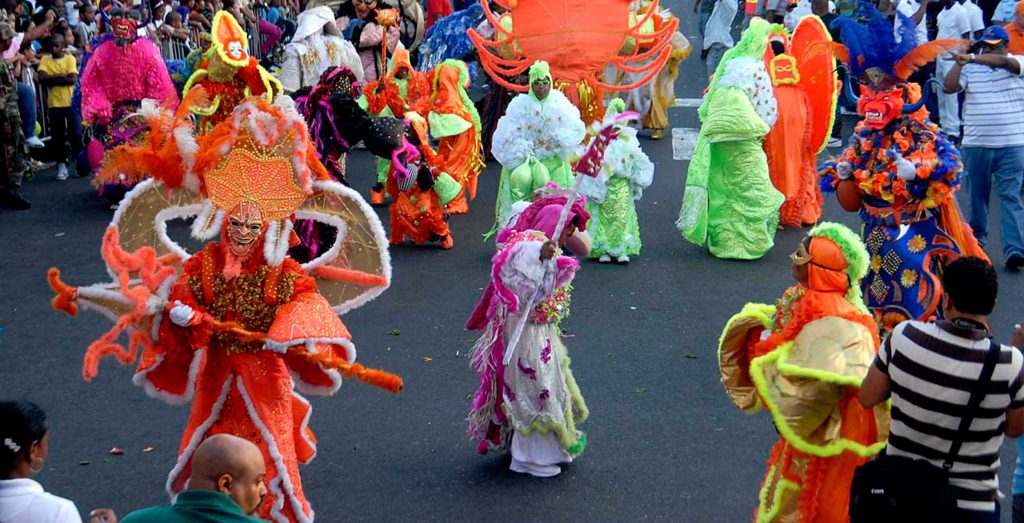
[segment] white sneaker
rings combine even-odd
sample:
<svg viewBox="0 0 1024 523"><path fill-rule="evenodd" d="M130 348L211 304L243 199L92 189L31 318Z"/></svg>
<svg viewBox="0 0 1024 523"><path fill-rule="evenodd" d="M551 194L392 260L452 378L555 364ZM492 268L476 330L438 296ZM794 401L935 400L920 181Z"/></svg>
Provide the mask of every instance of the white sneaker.
<svg viewBox="0 0 1024 523"><path fill-rule="evenodd" d="M26 141L27 145L32 148L42 148L46 146L37 136L33 135L33 136L27 138Z"/></svg>
<svg viewBox="0 0 1024 523"><path fill-rule="evenodd" d="M68 169L66 163L58 163L57 165L56 180L63 181L68 179L69 175Z"/></svg>
<svg viewBox="0 0 1024 523"><path fill-rule="evenodd" d="M629 256L625 255L624 255L617 257L617 263L622 264L627 264L631 261L630 260Z"/></svg>
<svg viewBox="0 0 1024 523"><path fill-rule="evenodd" d="M598 258L599 263L609 263L611 262L611 258L608 254L603 254Z"/></svg>
<svg viewBox="0 0 1024 523"><path fill-rule="evenodd" d="M833 138L828 139L830 140L827 143L827 147L832 148L834 148L841 147L843 144L842 140L838 138Z"/></svg>

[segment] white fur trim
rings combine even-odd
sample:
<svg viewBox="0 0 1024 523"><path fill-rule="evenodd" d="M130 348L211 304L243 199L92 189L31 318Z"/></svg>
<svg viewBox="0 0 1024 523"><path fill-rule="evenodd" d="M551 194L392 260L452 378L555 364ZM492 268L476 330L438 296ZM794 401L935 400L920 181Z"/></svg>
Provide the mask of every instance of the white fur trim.
<svg viewBox="0 0 1024 523"><path fill-rule="evenodd" d="M310 384L305 381L296 373L292 371L292 377L297 389L305 394L323 396L331 396L339 390L343 380L341 373L334 369L325 369L319 365L321 370L331 379L332 385L327 387ZM343 338L296 339L294 343L286 344L280 344L286 352L288 347L305 343L309 352L316 354L315 344L319 343L337 345L345 349L348 362L353 364L356 360L356 350L351 340Z"/></svg>
<svg viewBox="0 0 1024 523"><path fill-rule="evenodd" d="M375 211L362 197L358 192L335 181L313 181L313 192L329 192L342 195L356 202L366 219L376 241L379 246L383 276L388 283L384 286L369 288L361 294L341 304L332 304L333 310L340 315L357 308L373 300L389 288L392 280L392 270L390 254L388 250L389 244L382 225Z"/></svg>
<svg viewBox="0 0 1024 523"><path fill-rule="evenodd" d="M334 240L330 248L322 253L317 257L300 266L308 272L323 265L337 257L340 252L343 241L347 232L347 226L344 221L340 217L316 211L302 210L297 210L295 214L297 219L304 219L326 224L335 227L337 233Z"/></svg>
<svg viewBox="0 0 1024 523"><path fill-rule="evenodd" d="M251 399L246 390L242 379L239 375L236 379L236 388L243 400L250 418L261 434L267 446L269 455L273 461L278 473L277 479L281 482L272 481L269 487L279 499L287 497L298 522L303 523L312 523L312 514L308 519L303 511L301 502L295 497L292 480L288 475L288 470L274 438L274 434L268 429L258 414ZM276 502L271 511L271 515L274 520L281 523L289 523L289 521L280 510L282 504Z"/></svg>
<svg viewBox="0 0 1024 523"><path fill-rule="evenodd" d="M164 246L183 261L188 259L192 256L183 247L169 237L167 233L167 222L173 219L184 219L197 216L203 209L203 205L198 203L184 206L175 206L165 208L159 211L154 218L154 226L156 230L158 238Z"/></svg>
<svg viewBox="0 0 1024 523"><path fill-rule="evenodd" d="M357 356L355 348L350 339L338 337L330 337L328 338L300 338L283 342L278 342L268 339L265 341L264 346L267 350L284 354L287 353L288 349L295 346L313 344L326 344L341 345L346 351L346 358L350 363L355 361ZM308 350L314 354L318 352L313 348Z"/></svg>
<svg viewBox="0 0 1024 523"><path fill-rule="evenodd" d="M192 193L198 194L200 191L200 181L198 177L194 172L195 159L199 149L198 145L195 138L194 129L190 126L183 125L176 128L172 131L172 135L175 141L185 171L183 182L183 186Z"/></svg>
<svg viewBox="0 0 1024 523"><path fill-rule="evenodd" d="M280 265L284 260L287 255L289 247L289 241L293 228L291 220L287 219L283 219L269 223L266 232L263 246L265 259L269 265L275 267Z"/></svg>
<svg viewBox="0 0 1024 523"><path fill-rule="evenodd" d="M305 465L311 462L317 456L317 444L308 437L307 430L312 412L312 407L308 400L300 394L294 391L292 393L295 398L308 407L307 411L297 431L302 439L313 449L313 454L308 460L297 460L300 464Z"/></svg>
<svg viewBox="0 0 1024 523"><path fill-rule="evenodd" d="M174 492L172 487L175 480L182 471L191 458L195 450L198 446L205 438L206 433L219 417L219 415L231 387L233 374L228 374L224 381L217 399L212 407L208 417L195 431L191 439L184 449L180 452L175 466L169 474L165 487L168 493L172 498L176 497L177 492Z"/></svg>
<svg viewBox="0 0 1024 523"><path fill-rule="evenodd" d="M135 385L142 387L147 395L152 398L157 399L174 406L181 406L190 402L194 395L194 388L202 360L202 355L205 349L198 349L193 352L192 359L190 363L188 377L186 387L184 393L180 395L171 393L157 388L148 378L148 374L161 365L164 360L164 355L158 356L155 364L148 369L134 374L132 380Z"/></svg>
<svg viewBox="0 0 1024 523"><path fill-rule="evenodd" d="M190 236L197 240L213 240L220 234L225 218L226 212L216 207L211 200L203 200L202 206L195 218L190 228Z"/></svg>

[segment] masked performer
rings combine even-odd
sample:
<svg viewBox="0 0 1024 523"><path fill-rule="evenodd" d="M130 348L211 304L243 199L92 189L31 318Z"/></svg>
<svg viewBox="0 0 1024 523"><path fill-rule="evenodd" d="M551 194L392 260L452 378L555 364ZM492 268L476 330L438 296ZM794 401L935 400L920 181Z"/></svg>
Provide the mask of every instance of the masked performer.
<svg viewBox="0 0 1024 523"><path fill-rule="evenodd" d="M803 521L848 522L849 493L854 470L883 448L888 436L889 417L887 407L862 408L856 396L879 345L877 330L862 301L859 284L867 269L867 252L856 234L840 224L823 223L813 229L791 257L793 277L798 284L789 288L775 305L751 303L729 321L721 337L719 360L723 384L735 406L749 413L767 408L781 437L772 449L754 520L760 522Z"/></svg>
<svg viewBox="0 0 1024 523"><path fill-rule="evenodd" d="M588 257L597 258L602 263L608 263L614 258L619 263L629 263L630 257L640 254L641 240L635 202L641 198L643 190L653 182L654 165L640 148L636 130L620 126L617 138L605 150L601 174L597 179L585 178L581 190L587 197L588 209L592 216L589 232L592 238L593 247ZM605 122L623 111L625 104L621 99L614 99L609 104L605 118Z"/></svg>
<svg viewBox="0 0 1024 523"><path fill-rule="evenodd" d="M546 63L539 60L529 68L530 92L517 95L509 105L505 114L498 122L492 141L492 153L502 166L496 205L496 227L507 222L512 203L526 199L536 190L551 181L564 188L572 186L573 175L569 160L586 135L586 130L577 108L560 92L552 90L552 79Z"/></svg>
<svg viewBox="0 0 1024 523"><path fill-rule="evenodd" d="M489 450L512 450L511 470L540 477L549 477L561 473L560 465L569 463L585 449L586 437L576 426L586 420L588 411L573 377L565 346L561 342L558 325L569 314L570 284L580 264L573 258L559 255L558 247L585 228L589 215L580 201L573 202L567 224L558 242L550 241L566 201L566 196L552 196L536 200L521 214L513 225L499 233L499 251L492 260L491 281L467 325L467 329L484 331L473 350L471 367L480 374L480 387L474 395L468 433L476 441L481 454Z"/></svg>
<svg viewBox="0 0 1024 523"><path fill-rule="evenodd" d="M308 425L312 408L302 394L333 395L346 375L396 392L402 385L399 377L354 364L355 352L349 332L337 316L374 298L390 285L390 266L382 227L372 210L355 192L329 180L308 139L306 126L285 97L277 107L253 97L236 107L232 115L206 135L194 136L186 107L176 115L145 102L141 111L151 129L146 144L114 151L106 168L153 172L155 176L129 192L105 235L101 253L115 279L112 283L72 288L60 281L58 269L50 269L50 284L58 293L53 306L74 315L80 305L115 319L115 326L88 348L82 373L88 381L95 377L101 357L112 355L125 365L134 362L141 347L142 353L134 379L150 395L174 404L191 403L191 413L166 487L172 496L186 488L196 447L211 435L227 433L248 439L261 448L267 467L267 494L258 516L277 522L312 522L314 513L305 497L298 466L316 456L316 440ZM302 265L287 256L288 247L297 242L292 232L292 215L335 225L335 243L322 255ZM167 221L194 217L192 237L210 243L193 254L167 236ZM116 343L122 333L130 337L129 351Z"/></svg>
<svg viewBox="0 0 1024 523"><path fill-rule="evenodd" d="M136 29L138 21L135 13L115 8L109 13L112 37L97 39L81 77L81 107L83 122L92 127L93 139L87 148L88 161L94 173L99 173L104 153L119 145L142 141L145 135L143 119L136 115L143 99L151 99L173 106L177 104L178 94L156 45L147 38L137 37ZM112 173L97 178L102 194L110 203L117 204L128 189L147 175L130 176L126 173Z"/></svg>
<svg viewBox="0 0 1024 523"><path fill-rule="evenodd" d="M268 101L283 91L280 82L258 64L257 60L248 53L248 37L233 16L225 11L220 11L214 17L212 25L212 44L203 62L187 81L184 90L186 94L194 88L202 86L210 99L208 104L197 104L189 109L198 117L198 128L200 133L205 133L232 114L235 107L245 98L251 96L262 96Z"/></svg>
<svg viewBox="0 0 1024 523"><path fill-rule="evenodd" d="M828 142L834 117L839 86L834 59L829 53L821 52L831 40L828 30L817 16L811 15L803 18L790 36L780 25L772 34L765 57L774 87L774 93L778 106L778 117L771 131L765 138L764 147L773 184L786 198L779 211L779 220L782 226L799 227L816 223L820 219L823 200L817 179L816 158Z"/></svg>
<svg viewBox="0 0 1024 523"><path fill-rule="evenodd" d="M408 172L404 165L410 155L415 156L417 151L406 139L406 125L403 120L387 117L371 118L357 102L360 95L360 87L351 69L333 67L325 71L319 83L313 89L300 91L296 104L298 112L304 117L319 160L325 165L329 174L334 180L347 185L345 175L347 154L353 144L362 142L366 149L391 165ZM295 228L302 244L292 248L289 255L303 262L314 259L331 246L335 228L313 220L298 219Z"/></svg>
<svg viewBox="0 0 1024 523"><path fill-rule="evenodd" d="M416 113L407 113L412 131L410 137L418 146L420 158L409 165L407 171L403 173L393 164L388 172L387 191L393 201L389 208L391 233L390 240L391 245L401 244L407 238L418 245L438 240L442 249L451 249L454 244L448 224L448 213L444 211L446 205L464 192L462 187L446 170L447 164L431 147L428 138L428 122Z"/></svg>
<svg viewBox="0 0 1024 523"><path fill-rule="evenodd" d="M362 81L363 76L362 63L352 43L343 38L335 23L333 14L328 6L320 6L303 11L296 20L296 31L290 42L285 47L285 60L281 68L280 81L285 91L290 93L315 86L325 71L330 67L346 67L353 71L358 80Z"/></svg>
<svg viewBox="0 0 1024 523"><path fill-rule="evenodd" d="M762 141L779 116L770 78L762 58L767 46L771 25L759 19L753 21L737 45L726 53L718 67L698 112L702 124L686 181L686 188L677 226L687 240L702 246L706 243L711 255L721 258L750 260L762 257L773 247L778 221L778 211L785 197L773 187L769 176L767 159L762 147Z"/></svg>
<svg viewBox="0 0 1024 523"><path fill-rule="evenodd" d="M470 82L469 74L464 62L453 60L445 60L433 72L432 77L434 89L429 101L421 111L427 113L431 137L439 141L438 150L439 160L447 172L465 188L447 206L448 213L465 214L469 209L466 194L468 190L469 199L475 199L478 177L483 168L480 117L466 90Z"/></svg>
<svg viewBox="0 0 1024 523"><path fill-rule="evenodd" d="M368 82L363 90L363 95L359 100L361 107L374 117L388 117L401 118L422 100L429 98L431 94L430 82L425 74L415 70L411 64L409 51L397 48L389 63L388 73L381 79ZM377 182L371 189L371 205L383 205L385 196L384 187L391 164L385 160L377 160Z"/></svg>
<svg viewBox="0 0 1024 523"><path fill-rule="evenodd" d="M836 162L826 163L822 172L822 189L837 192L841 206L850 211L858 211L864 223L862 233L872 259L863 285L866 302L884 332L904 320L926 320L940 313L941 285L938 275L943 265L962 255L985 256L961 216L953 194L960 188L962 164L958 150L928 120L920 87L906 80L918 66L960 45L958 40L937 40L915 48L911 21L900 17L902 40L896 42L890 29L882 29L889 22L870 5L862 5L861 19L867 18L867 24L843 16L834 22L840 27L843 46L837 54L846 57L851 74L861 83L858 111L864 118L855 129L851 143Z"/></svg>

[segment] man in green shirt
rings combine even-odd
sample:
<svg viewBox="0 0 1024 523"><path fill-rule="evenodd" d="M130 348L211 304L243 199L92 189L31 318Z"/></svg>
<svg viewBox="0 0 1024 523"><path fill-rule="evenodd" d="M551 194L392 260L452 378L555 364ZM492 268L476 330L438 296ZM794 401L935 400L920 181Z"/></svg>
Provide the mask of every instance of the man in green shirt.
<svg viewBox="0 0 1024 523"><path fill-rule="evenodd" d="M250 515L255 514L267 492L264 482L265 464L259 447L244 439L225 434L218 434L207 439L196 449L192 462L192 473L188 489L178 495L173 505L148 508L133 512L123 519L121 523L182 523L215 522L222 523L241 522L248 523L262 521Z"/></svg>

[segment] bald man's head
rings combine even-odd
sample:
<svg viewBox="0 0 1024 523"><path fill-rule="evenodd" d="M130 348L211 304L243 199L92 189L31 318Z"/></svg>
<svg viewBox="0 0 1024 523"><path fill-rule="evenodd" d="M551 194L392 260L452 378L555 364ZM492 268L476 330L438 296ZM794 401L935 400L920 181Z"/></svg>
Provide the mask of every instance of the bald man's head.
<svg viewBox="0 0 1024 523"><path fill-rule="evenodd" d="M259 447L245 439L226 434L219 434L210 437L200 444L192 458L192 474L189 484L189 490L209 490L221 492L229 496L248 514L255 513L267 492L264 482L265 470L264 460Z"/></svg>

